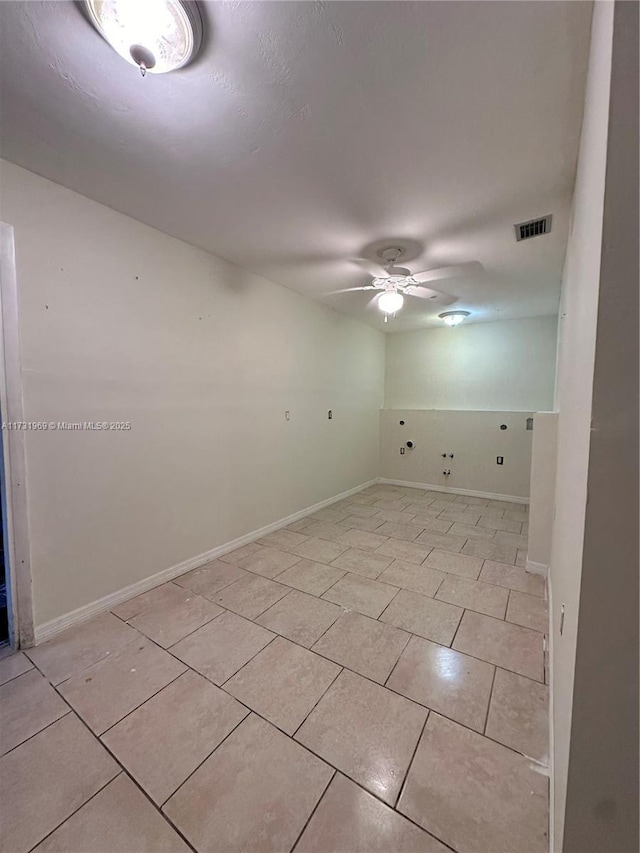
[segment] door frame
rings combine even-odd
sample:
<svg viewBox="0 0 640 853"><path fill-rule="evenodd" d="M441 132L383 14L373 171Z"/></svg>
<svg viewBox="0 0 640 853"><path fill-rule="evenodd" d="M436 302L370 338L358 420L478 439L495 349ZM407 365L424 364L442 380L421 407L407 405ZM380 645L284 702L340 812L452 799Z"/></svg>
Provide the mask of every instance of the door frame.
<svg viewBox="0 0 640 853"><path fill-rule="evenodd" d="M14 649L33 646L35 641L31 573L25 455L26 429L2 429L0 456L3 468L1 499L7 587L9 642ZM14 235L13 227L0 221L0 410L3 422L24 423L17 284Z"/></svg>

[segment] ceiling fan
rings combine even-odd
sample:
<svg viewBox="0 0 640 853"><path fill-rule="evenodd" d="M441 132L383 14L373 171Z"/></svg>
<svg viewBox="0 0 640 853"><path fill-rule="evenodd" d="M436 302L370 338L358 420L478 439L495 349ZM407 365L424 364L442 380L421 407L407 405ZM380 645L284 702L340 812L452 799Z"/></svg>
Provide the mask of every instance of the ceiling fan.
<svg viewBox="0 0 640 853"><path fill-rule="evenodd" d="M394 314L402 308L405 296L411 296L423 299L430 299L442 305L449 305L457 301L457 297L426 286L422 283L469 275L483 268L477 261L431 269L411 274L410 269L396 265L403 253L403 249L392 246L379 251L380 263L366 259L357 259L356 263L373 276L373 281L368 285L332 291L330 295L351 292L377 290L382 292L377 298L377 305L385 314L385 323L389 314Z"/></svg>

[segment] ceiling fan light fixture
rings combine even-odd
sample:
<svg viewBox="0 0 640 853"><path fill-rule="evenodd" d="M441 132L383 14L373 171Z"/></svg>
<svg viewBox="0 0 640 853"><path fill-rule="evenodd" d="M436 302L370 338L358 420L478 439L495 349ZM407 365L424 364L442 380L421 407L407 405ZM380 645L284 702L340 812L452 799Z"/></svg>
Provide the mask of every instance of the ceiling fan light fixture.
<svg viewBox="0 0 640 853"><path fill-rule="evenodd" d="M139 68L143 75L147 72L158 74L166 73L182 67L194 58L200 46L202 37L202 23L196 3L186 0L85 0L85 6L89 19L103 37L123 59Z"/></svg>
<svg viewBox="0 0 640 853"><path fill-rule="evenodd" d="M450 311L439 314L439 318L448 326L456 326L463 322L471 313L467 311Z"/></svg>
<svg viewBox="0 0 640 853"><path fill-rule="evenodd" d="M378 297L378 308L386 314L394 314L402 308L404 301L404 297L398 292L394 290L387 290Z"/></svg>

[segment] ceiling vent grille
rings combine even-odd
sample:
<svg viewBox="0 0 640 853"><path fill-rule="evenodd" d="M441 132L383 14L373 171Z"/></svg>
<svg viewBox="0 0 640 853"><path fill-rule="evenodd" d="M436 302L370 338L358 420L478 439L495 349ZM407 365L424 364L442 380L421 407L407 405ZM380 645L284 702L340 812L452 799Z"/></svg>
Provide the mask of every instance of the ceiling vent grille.
<svg viewBox="0 0 640 853"><path fill-rule="evenodd" d="M523 241L538 236L550 233L552 226L552 215L548 215L544 217L516 224L514 226L517 241Z"/></svg>

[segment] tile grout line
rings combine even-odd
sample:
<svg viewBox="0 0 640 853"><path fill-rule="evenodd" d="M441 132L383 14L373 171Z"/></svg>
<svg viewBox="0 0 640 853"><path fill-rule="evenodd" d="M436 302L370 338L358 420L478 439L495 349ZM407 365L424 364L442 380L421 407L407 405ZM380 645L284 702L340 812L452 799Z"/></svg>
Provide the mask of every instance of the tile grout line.
<svg viewBox="0 0 640 853"><path fill-rule="evenodd" d="M314 816L322 801L323 801L328 790L339 771L335 769L322 793L308 817L303 827L289 851L289 853L294 853L295 849Z"/></svg>
<svg viewBox="0 0 640 853"><path fill-rule="evenodd" d="M494 667L489 695L489 700L487 704L487 708L483 728L481 734L486 737L486 730L488 723L493 695L494 688L498 666L494 666Z"/></svg>

